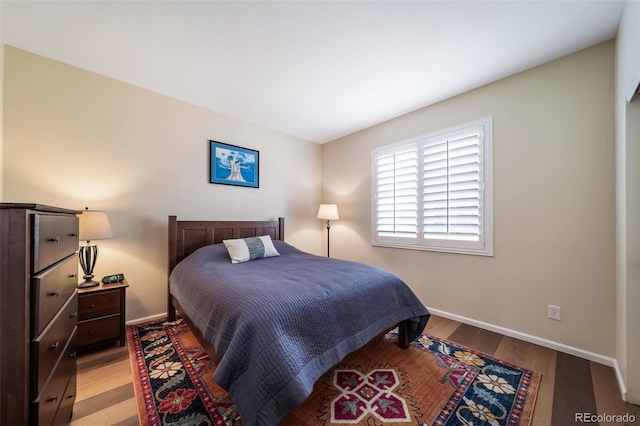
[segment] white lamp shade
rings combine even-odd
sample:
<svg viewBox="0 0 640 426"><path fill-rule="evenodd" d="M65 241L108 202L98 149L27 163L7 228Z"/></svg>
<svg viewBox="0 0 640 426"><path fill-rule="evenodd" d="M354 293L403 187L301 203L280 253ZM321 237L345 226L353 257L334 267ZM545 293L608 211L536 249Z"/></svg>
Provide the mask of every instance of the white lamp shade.
<svg viewBox="0 0 640 426"><path fill-rule="evenodd" d="M106 213L102 211L84 210L83 213L78 215L79 219L79 240L88 241L113 238L113 235L110 223Z"/></svg>
<svg viewBox="0 0 640 426"><path fill-rule="evenodd" d="M327 220L335 220L339 219L338 209L336 204L321 204L318 211L317 218Z"/></svg>

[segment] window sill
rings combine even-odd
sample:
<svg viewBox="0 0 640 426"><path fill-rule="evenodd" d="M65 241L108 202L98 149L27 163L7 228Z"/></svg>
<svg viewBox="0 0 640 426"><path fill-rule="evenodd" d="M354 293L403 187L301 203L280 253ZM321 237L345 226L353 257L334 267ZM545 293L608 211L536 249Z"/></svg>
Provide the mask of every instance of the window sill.
<svg viewBox="0 0 640 426"><path fill-rule="evenodd" d="M403 249L423 251L427 251L457 254L475 255L482 256L493 257L493 249L481 248L483 249L467 248L455 247L433 246L409 244L405 244L397 242L385 242L375 241L370 244L376 247L381 247Z"/></svg>

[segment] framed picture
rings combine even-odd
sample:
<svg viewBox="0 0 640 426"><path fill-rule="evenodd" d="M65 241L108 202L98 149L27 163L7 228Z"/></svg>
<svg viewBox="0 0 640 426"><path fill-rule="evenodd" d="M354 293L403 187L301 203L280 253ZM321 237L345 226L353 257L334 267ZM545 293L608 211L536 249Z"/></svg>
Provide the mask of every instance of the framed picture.
<svg viewBox="0 0 640 426"><path fill-rule="evenodd" d="M209 167L209 182L213 183L259 188L259 151L249 149L210 140Z"/></svg>

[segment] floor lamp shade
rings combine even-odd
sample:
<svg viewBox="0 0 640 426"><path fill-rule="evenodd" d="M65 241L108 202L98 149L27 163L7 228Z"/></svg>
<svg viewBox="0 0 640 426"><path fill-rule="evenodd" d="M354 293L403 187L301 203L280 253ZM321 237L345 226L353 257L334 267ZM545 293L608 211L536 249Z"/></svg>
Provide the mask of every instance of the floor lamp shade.
<svg viewBox="0 0 640 426"><path fill-rule="evenodd" d="M338 220L339 218L338 209L336 204L321 204L319 208L317 218L327 220Z"/></svg>
<svg viewBox="0 0 640 426"><path fill-rule="evenodd" d="M336 204L321 204L318 211L317 218L322 219L326 221L327 233L327 257L331 256L330 255L330 221L339 219L338 209Z"/></svg>
<svg viewBox="0 0 640 426"><path fill-rule="evenodd" d="M89 244L91 241L96 240L113 238L113 234L109 220L106 212L90 210L87 207L79 216L79 239L88 243L79 248L79 260L84 273L84 277L85 281L78 286L81 287L89 287L98 285L99 283L93 280L93 272L98 255L98 246Z"/></svg>

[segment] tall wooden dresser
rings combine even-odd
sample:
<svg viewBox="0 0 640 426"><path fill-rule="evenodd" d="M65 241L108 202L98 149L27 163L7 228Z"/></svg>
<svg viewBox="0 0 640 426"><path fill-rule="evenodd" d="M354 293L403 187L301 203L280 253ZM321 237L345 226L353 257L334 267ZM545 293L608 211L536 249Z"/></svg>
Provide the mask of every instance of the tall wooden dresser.
<svg viewBox="0 0 640 426"><path fill-rule="evenodd" d="M76 390L77 306L78 263L76 253L78 249L78 211L35 204L0 203L0 425L54 425L67 424L72 413Z"/></svg>

